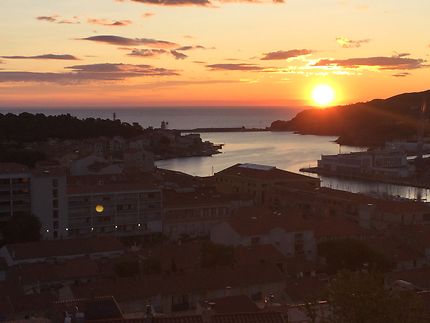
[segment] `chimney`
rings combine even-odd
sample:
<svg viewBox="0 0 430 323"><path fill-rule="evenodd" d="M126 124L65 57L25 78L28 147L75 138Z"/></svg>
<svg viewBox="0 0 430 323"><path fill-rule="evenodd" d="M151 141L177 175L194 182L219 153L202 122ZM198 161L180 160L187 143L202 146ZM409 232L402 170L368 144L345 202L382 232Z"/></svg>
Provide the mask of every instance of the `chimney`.
<svg viewBox="0 0 430 323"><path fill-rule="evenodd" d="M205 302L205 307L202 313L202 319L203 323L211 323L212 321L212 317L214 313L213 306L214 308L215 304L214 302Z"/></svg>
<svg viewBox="0 0 430 323"><path fill-rule="evenodd" d="M69 313L66 311L65 314L64 323L72 323L72 319Z"/></svg>
<svg viewBox="0 0 430 323"><path fill-rule="evenodd" d="M152 310L152 306L149 304L146 305L145 314L144 323L152 323L154 315Z"/></svg>

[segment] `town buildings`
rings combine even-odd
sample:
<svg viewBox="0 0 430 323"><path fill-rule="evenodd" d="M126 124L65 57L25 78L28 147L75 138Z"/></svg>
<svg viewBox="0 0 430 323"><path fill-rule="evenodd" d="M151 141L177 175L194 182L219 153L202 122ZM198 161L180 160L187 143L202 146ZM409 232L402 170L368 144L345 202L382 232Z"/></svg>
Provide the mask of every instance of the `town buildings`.
<svg viewBox="0 0 430 323"><path fill-rule="evenodd" d="M280 250L284 255L289 257L298 256L303 256L309 259L314 259L316 255L316 242L313 229L303 218L290 215L285 215L279 212L269 212L271 210L250 208L248 209L242 209L240 213L228 220L214 227L211 231L211 241L217 244L221 244L233 246L247 246L265 244L271 244Z"/></svg>
<svg viewBox="0 0 430 323"><path fill-rule="evenodd" d="M144 175L132 180L126 176L121 176L114 178L103 176L69 177L67 195L68 225L67 230L68 236L81 236L97 234L134 235L142 235L162 232L162 192L151 175Z"/></svg>
<svg viewBox="0 0 430 323"><path fill-rule="evenodd" d="M215 174L216 187L220 192L231 193L240 193L250 195L253 199L255 204L259 206L265 206L270 205L269 194L270 190L276 185L285 185L292 189L296 189L301 188L309 190L319 187L319 179L301 175L282 170L272 166L249 164L237 164Z"/></svg>
<svg viewBox="0 0 430 323"><path fill-rule="evenodd" d="M209 236L210 231L213 226L229 218L234 210L246 206L253 206L252 200L245 195L220 193L212 188L200 188L186 192L182 192L175 190L165 190L163 193L164 213L163 224L163 233L167 236L173 239L177 239L181 237L202 237Z"/></svg>

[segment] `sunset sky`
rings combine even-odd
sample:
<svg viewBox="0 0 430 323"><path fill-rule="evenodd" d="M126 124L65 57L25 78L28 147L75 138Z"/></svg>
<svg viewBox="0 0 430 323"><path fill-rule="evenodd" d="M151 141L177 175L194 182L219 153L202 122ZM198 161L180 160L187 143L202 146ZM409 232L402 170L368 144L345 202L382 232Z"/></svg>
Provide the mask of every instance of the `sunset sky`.
<svg viewBox="0 0 430 323"><path fill-rule="evenodd" d="M294 107L311 105L312 89L319 84L329 84L335 91L335 104L344 104L430 88L429 56L430 52L430 1L418 0L401 1L385 0L279 0L275 1L147 0L1 0L0 21L0 107L32 107L177 106L279 106Z"/></svg>

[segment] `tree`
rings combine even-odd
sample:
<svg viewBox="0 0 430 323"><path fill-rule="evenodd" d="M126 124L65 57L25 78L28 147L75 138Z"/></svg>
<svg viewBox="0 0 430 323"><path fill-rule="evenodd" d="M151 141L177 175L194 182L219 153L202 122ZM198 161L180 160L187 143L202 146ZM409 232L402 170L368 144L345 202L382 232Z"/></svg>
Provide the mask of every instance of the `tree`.
<svg viewBox="0 0 430 323"><path fill-rule="evenodd" d="M2 233L6 244L7 243L14 243L35 241L40 240L41 234L40 236L41 224L38 218L30 214L23 213L19 213L13 215L3 228Z"/></svg>
<svg viewBox="0 0 430 323"><path fill-rule="evenodd" d="M225 266L233 264L234 260L234 249L229 246L218 245L208 242L207 242L202 245L201 254L201 264L203 268L209 268L219 266Z"/></svg>
<svg viewBox="0 0 430 323"><path fill-rule="evenodd" d="M352 239L342 239L336 240L325 241L318 244L318 254L326 259L328 272L335 273L343 269L354 271L361 270L365 263L370 271L377 271L386 272L392 269L393 265L392 261L382 254L372 249L360 241Z"/></svg>
<svg viewBox="0 0 430 323"><path fill-rule="evenodd" d="M137 260L138 259L125 258L115 263L114 268L115 273L120 277L130 277L138 275L140 273L139 264Z"/></svg>
<svg viewBox="0 0 430 323"><path fill-rule="evenodd" d="M383 281L383 276L375 274L370 274L354 273L347 271L341 271L329 285L327 293L327 300L330 307L328 323L383 323L387 322L394 323L418 323L423 321L423 305L414 292L400 291L392 291L385 289Z"/></svg>

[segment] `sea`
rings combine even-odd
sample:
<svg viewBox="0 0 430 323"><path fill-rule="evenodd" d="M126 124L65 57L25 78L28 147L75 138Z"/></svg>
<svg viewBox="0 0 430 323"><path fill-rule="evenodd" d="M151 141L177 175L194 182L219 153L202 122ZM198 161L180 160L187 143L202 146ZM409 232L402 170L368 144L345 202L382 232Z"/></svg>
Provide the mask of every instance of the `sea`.
<svg viewBox="0 0 430 323"><path fill-rule="evenodd" d="M322 154L331 154L344 153L363 150L357 147L341 146L335 143L336 137L307 135L301 135L289 132L267 132L213 132L201 133L202 139L218 144L224 144L221 153L210 157L195 157L170 159L157 162L157 167L184 172L196 176L209 176L237 163L249 163L275 166L281 169L299 173L301 168L315 166ZM203 107L183 108L168 108L159 107L151 108L67 109L28 109L0 110L0 113L13 113L28 112L55 115L68 113L80 118L92 117L97 118L111 118L115 117L125 122L137 122L144 127L159 127L162 121L168 122L169 129L180 129L241 127L252 128L267 128L274 120L288 120L295 116L300 110L291 108L274 108L234 107L207 108ZM430 189L425 189L391 184L333 178L320 176L322 186L354 192L364 193L379 196L388 196L398 198L405 198L430 202ZM305 174L311 176L318 176L310 174Z"/></svg>

